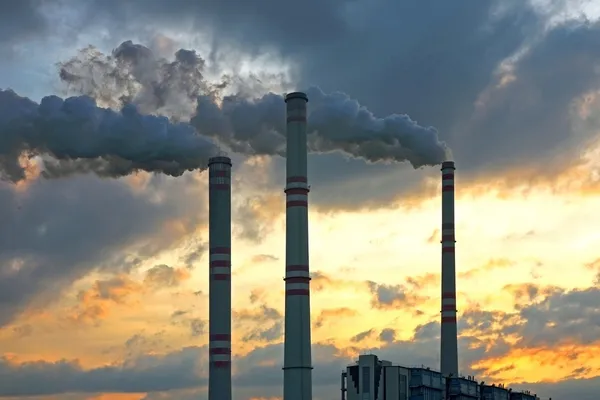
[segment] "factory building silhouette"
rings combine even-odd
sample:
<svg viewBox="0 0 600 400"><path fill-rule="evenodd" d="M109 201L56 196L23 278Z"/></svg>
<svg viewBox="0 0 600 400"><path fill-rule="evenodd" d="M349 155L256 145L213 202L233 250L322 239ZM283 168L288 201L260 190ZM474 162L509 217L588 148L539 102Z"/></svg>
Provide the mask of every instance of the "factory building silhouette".
<svg viewBox="0 0 600 400"><path fill-rule="evenodd" d="M453 161L442 162L441 283L441 311L440 372L424 367L406 367L383 360L372 354L362 355L341 374L341 400L540 400L536 395L526 391L518 392L501 385L491 385L476 381L474 376L461 376L459 371L456 293L454 189L455 165ZM284 353L283 368L283 400L312 400L312 375L309 248L308 223L307 130L307 94L300 92L286 94L286 183L284 191L286 196L286 229ZM232 400L231 341L231 172L232 162L230 158L221 155L209 159L209 400Z"/></svg>

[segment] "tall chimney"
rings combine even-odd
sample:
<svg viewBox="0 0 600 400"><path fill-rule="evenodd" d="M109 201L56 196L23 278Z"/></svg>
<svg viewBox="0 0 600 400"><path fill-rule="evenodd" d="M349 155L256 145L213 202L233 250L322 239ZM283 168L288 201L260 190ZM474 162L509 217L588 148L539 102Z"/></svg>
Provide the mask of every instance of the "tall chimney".
<svg viewBox="0 0 600 400"><path fill-rule="evenodd" d="M442 225L441 234L442 252L441 295L441 373L445 376L458 376L458 359L457 326L455 252L455 245L454 186L454 176L455 166L453 161L442 162Z"/></svg>
<svg viewBox="0 0 600 400"><path fill-rule="evenodd" d="M308 230L308 198L309 188L307 178L307 141L306 124L308 99L305 93L295 92L285 96L287 112L287 125L286 194L286 262L285 291L284 384L284 400L312 400L311 324L310 311L310 286Z"/></svg>
<svg viewBox="0 0 600 400"><path fill-rule="evenodd" d="M209 255L210 259L209 296L209 400L232 400L231 372L231 171L232 163L230 157L218 156L209 159Z"/></svg>

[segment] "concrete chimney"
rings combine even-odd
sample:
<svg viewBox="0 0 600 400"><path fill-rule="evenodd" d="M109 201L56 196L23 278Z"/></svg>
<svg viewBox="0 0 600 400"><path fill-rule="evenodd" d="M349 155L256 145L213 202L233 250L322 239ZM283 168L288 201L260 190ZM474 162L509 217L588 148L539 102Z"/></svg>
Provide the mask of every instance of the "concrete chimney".
<svg viewBox="0 0 600 400"><path fill-rule="evenodd" d="M209 160L209 294L209 383L208 396L209 400L232 400L231 370L231 171L232 163L230 157L218 156Z"/></svg>
<svg viewBox="0 0 600 400"><path fill-rule="evenodd" d="M441 299L441 361L440 370L443 375L457 377L458 373L457 315L456 302L455 238L454 193L454 177L455 167L454 162L447 161L442 163L442 216L441 239L442 248Z"/></svg>
<svg viewBox="0 0 600 400"><path fill-rule="evenodd" d="M307 176L307 139L306 126L308 98L305 93L295 92L288 94L285 98L287 113L287 122L286 197L286 262L285 289L284 378L284 400L312 400L311 322L310 313L310 286L308 230L308 196L309 190Z"/></svg>

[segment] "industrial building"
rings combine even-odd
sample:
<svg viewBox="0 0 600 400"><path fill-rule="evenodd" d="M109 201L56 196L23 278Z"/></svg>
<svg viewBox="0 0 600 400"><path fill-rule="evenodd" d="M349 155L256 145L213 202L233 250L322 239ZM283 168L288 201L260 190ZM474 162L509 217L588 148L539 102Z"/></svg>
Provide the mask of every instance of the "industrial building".
<svg viewBox="0 0 600 400"><path fill-rule="evenodd" d="M440 372L424 367L409 367L394 365L390 361L381 360L375 355L361 355L355 365L348 366L341 376L341 400L348 400L541 400L536 395L528 392L515 392L510 389L500 385L487 385L483 382L478 383L473 376L461 377L445 377Z"/></svg>

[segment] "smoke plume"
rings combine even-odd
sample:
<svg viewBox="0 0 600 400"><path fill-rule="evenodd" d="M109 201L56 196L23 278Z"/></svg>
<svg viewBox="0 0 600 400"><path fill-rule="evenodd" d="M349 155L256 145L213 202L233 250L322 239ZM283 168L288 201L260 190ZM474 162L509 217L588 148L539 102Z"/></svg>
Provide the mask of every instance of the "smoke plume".
<svg viewBox="0 0 600 400"><path fill-rule="evenodd" d="M104 54L92 46L83 49L74 57L67 61L58 64L60 78L69 90L94 98L103 105L114 108L119 108L125 104L134 103L142 113L154 113L168 116L177 120L189 119L195 109L195 99L201 95L216 96L221 89L226 86L225 82L214 84L208 82L204 77L205 61L193 50L180 49L174 55L174 60L170 61L155 55L152 50L142 45L125 41L109 55Z"/></svg>
<svg viewBox="0 0 600 400"><path fill-rule="evenodd" d="M204 169L210 156L216 154L218 150L214 143L198 135L190 124L172 123L165 117L141 114L133 104L126 104L119 112L98 107L94 99L84 96L62 99L56 96L46 96L39 104L19 96L11 90L0 90L0 176L16 183L25 178L25 171L19 160L22 155L45 157L45 176L56 177L75 173L90 172L109 177L121 177L140 170L178 176L187 170Z"/></svg>
<svg viewBox="0 0 600 400"><path fill-rule="evenodd" d="M395 114L379 119L355 100L340 92L327 94L317 87L310 87L306 92L309 98L308 117L309 148L312 152L321 153L339 151L352 157L364 159L370 162L409 162L414 168L439 164L450 156L448 147L439 140L437 130L432 127L423 127L406 115ZM258 99L249 99L236 96L229 96L224 98L220 107L213 103L209 97L203 96L198 98L197 112L191 122L199 132L215 139L237 152L253 154L284 155L285 149L285 105L283 96L270 93Z"/></svg>
<svg viewBox="0 0 600 400"><path fill-rule="evenodd" d="M246 154L285 155L285 105L283 96L269 93L259 97L253 96L245 88L251 87L256 79L245 80L225 76L215 83L209 83L204 74L206 63L194 51L181 49L175 53L173 62L155 56L149 48L127 40L108 56L90 48L84 50L76 57L61 65L61 78L73 88L78 85L81 92L109 104L120 105L129 102L136 104L142 111L163 114L167 109L174 110L183 107L192 115L190 122L199 133L212 138L236 152ZM308 130L309 134L309 148L313 153L341 152L349 156L364 159L370 162L409 162L415 168L438 164L449 157L449 149L439 138L436 128L421 126L407 115L395 114L379 119L355 100L340 92L326 94L317 87L310 87L307 91L309 102ZM236 95L223 96L223 89L234 80L236 84ZM194 107L195 111L190 113L189 107Z"/></svg>
<svg viewBox="0 0 600 400"><path fill-rule="evenodd" d="M45 97L39 105L8 90L0 90L0 173L3 178L15 182L25 178L25 170L20 161L21 156L42 156L44 163L44 176L51 178L77 173L95 173L101 176L118 177L140 170L178 176L187 170L204 169L210 156L216 154L217 146L208 138L241 154L285 155L285 104L283 96L271 93L255 98L242 89L244 80L227 78L213 84L204 77L205 62L195 51L181 49L176 52L172 62L158 57L147 47L127 41L123 43L108 56L91 47L84 49L74 58L60 65L60 78L82 96L63 99L56 96ZM372 162L410 162L415 168L438 164L446 158L448 150L434 128L421 126L407 116L395 114L382 118L376 117L358 102L339 92L327 94L314 86L307 90L309 101L309 150L319 153L336 151ZM230 81L236 81L239 93L222 97L222 91ZM191 117L189 123L173 122ZM171 117L152 115L146 113L167 115ZM109 108L98 107L97 102Z"/></svg>

